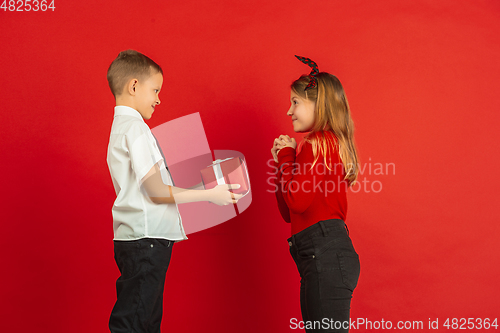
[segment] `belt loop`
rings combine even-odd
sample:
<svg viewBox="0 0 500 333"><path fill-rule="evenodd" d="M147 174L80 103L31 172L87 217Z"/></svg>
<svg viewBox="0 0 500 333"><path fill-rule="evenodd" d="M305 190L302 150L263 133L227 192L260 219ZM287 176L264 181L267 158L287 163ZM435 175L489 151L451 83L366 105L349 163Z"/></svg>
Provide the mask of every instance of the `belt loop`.
<svg viewBox="0 0 500 333"><path fill-rule="evenodd" d="M349 235L349 230L346 223L344 223L344 226L347 232L348 237Z"/></svg>
<svg viewBox="0 0 500 333"><path fill-rule="evenodd" d="M327 237L328 235L326 228L324 225L324 221L319 221L320 226L322 230L324 237Z"/></svg>

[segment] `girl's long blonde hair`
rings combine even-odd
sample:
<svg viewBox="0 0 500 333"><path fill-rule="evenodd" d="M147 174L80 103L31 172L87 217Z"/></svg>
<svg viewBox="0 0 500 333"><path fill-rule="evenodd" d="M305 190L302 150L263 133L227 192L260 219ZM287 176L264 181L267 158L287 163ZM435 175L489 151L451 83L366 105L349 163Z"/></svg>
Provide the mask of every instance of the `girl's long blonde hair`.
<svg viewBox="0 0 500 333"><path fill-rule="evenodd" d="M354 123L351 117L349 105L343 88L337 77L325 72L321 72L316 75L317 81L317 87L311 88L306 91L303 91L310 81L310 77L306 75L302 76L291 84L291 88L298 95L315 103L315 121L310 133L305 136L304 141L311 143L315 159L313 165L314 166L319 158L320 153L324 156L325 165L330 169L331 163L327 163L327 155L331 161L331 156L335 151L335 147L338 147L339 155L342 162L345 173L345 178L350 186L354 185L358 176L359 168L359 164L354 137ZM328 134L328 132L333 133L335 138Z"/></svg>

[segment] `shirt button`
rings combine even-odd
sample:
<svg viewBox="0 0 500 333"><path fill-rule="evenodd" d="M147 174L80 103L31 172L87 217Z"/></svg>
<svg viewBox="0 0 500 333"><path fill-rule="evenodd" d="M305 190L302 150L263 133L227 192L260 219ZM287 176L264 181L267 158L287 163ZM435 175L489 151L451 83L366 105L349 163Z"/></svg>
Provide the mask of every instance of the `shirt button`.
<svg viewBox="0 0 500 333"><path fill-rule="evenodd" d="M288 242L290 247L291 245L292 247L292 242L291 241Z"/></svg>
<svg viewBox="0 0 500 333"><path fill-rule="evenodd" d="M153 248L153 244L149 245L152 247L150 248Z"/></svg>

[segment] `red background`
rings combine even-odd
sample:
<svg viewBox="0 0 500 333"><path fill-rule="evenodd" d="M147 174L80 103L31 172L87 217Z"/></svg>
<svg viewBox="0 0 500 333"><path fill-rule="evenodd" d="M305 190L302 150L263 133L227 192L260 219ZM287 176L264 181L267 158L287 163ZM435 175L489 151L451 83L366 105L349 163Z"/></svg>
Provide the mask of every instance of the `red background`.
<svg viewBox="0 0 500 333"><path fill-rule="evenodd" d="M348 223L353 242L361 258L362 272L353 298L351 316L376 321L421 320L455 318L499 317L499 273L498 152L496 143L500 101L500 3L496 1L190 1L55 1L55 12L0 12L1 159L2 180L0 309L2 332L105 332L115 297L114 283L119 273L113 259L111 207L115 196L105 160L114 102L106 81L106 68L121 50L131 48L143 52L162 65L165 73L160 105L148 124L151 128L175 118L200 111L211 149L235 149L246 156L252 183L253 203L243 214L219 226L191 235L189 240L176 245L167 277L163 329L178 332L289 332L289 318L300 318L298 290L299 277L288 251L289 226L282 221L267 181L272 140L281 134L295 135L286 112L289 106L289 83L309 70L292 55L310 56L323 70L336 74L344 84L356 126L356 138L362 164L395 163L395 173L379 175L364 173L359 179L383 184L382 191L349 193Z"/></svg>

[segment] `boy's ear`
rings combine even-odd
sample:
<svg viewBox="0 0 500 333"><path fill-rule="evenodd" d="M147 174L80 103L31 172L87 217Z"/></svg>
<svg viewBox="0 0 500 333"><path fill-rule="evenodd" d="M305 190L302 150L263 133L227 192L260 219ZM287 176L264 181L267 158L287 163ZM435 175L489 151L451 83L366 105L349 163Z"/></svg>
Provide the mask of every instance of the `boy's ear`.
<svg viewBox="0 0 500 333"><path fill-rule="evenodd" d="M126 86L126 92L130 95L135 96L136 87L137 87L138 80L134 78L135 79L131 79Z"/></svg>

